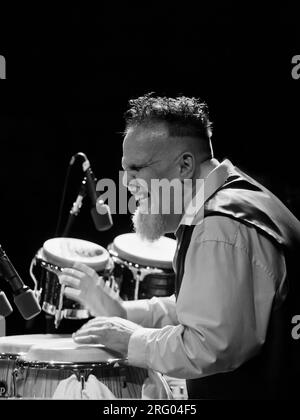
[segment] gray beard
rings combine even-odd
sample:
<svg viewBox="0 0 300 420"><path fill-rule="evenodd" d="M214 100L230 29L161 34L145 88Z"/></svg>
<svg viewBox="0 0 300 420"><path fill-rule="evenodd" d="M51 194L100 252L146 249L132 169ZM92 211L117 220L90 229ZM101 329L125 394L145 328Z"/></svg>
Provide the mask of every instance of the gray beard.
<svg viewBox="0 0 300 420"><path fill-rule="evenodd" d="M153 241L157 240L164 235L165 231L165 224L163 216L160 214L150 214L152 213L146 214L141 212L138 207L133 215L132 219L134 226L135 231L141 238L149 241Z"/></svg>

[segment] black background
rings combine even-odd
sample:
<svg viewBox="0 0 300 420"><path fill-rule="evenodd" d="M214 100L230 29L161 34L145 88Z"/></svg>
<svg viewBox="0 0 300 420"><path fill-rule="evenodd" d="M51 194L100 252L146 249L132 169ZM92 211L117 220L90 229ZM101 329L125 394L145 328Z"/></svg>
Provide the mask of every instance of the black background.
<svg viewBox="0 0 300 420"><path fill-rule="evenodd" d="M0 130L1 170L0 242L25 282L31 284L28 272L30 261L46 239L54 236L64 179L70 157L79 150L86 153L98 178L103 177L117 180L121 157L123 117L129 99L151 91L170 96L180 94L198 96L207 101L214 124L214 145L216 157L220 159L226 157L255 177L280 196L299 217L300 192L298 178L299 97L300 81L292 78L292 56L300 54L300 42L297 10L292 3L264 10L260 8L240 7L230 2L198 2L178 5L163 3L141 3L137 6L113 4L97 6L44 7L24 5L9 9L2 7L0 18L0 54L5 56L7 64L7 80L0 80ZM85 205L72 231L72 236L90 240L106 247L116 235L132 230L129 216L114 215L114 227L106 233L95 232L89 213L89 208ZM33 322L25 322L16 310L7 319L7 335L43 331L42 314ZM65 220L82 178L81 168L77 163L72 171L63 215ZM6 285L2 281L1 286L11 298Z"/></svg>

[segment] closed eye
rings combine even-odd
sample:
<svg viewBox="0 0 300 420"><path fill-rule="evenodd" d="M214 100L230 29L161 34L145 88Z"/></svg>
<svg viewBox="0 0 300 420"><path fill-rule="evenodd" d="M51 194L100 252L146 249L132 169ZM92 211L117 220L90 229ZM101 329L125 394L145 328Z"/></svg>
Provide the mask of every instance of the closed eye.
<svg viewBox="0 0 300 420"><path fill-rule="evenodd" d="M144 167L147 165L142 165L130 164L128 166L122 158L122 166L124 171L138 171Z"/></svg>
<svg viewBox="0 0 300 420"><path fill-rule="evenodd" d="M146 165L138 166L133 165L130 169L137 171L138 171L146 167Z"/></svg>
<svg viewBox="0 0 300 420"><path fill-rule="evenodd" d="M147 166L148 165L139 165L141 166L135 165L130 165L126 168L125 166L124 170L131 171L139 171Z"/></svg>

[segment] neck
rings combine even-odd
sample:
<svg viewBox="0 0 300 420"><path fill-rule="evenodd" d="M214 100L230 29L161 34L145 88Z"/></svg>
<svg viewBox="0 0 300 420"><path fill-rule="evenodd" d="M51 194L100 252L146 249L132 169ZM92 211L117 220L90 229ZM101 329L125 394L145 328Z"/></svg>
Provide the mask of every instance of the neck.
<svg viewBox="0 0 300 420"><path fill-rule="evenodd" d="M195 175L194 180L197 179L206 179L208 176L220 163L217 159L213 158L201 162Z"/></svg>

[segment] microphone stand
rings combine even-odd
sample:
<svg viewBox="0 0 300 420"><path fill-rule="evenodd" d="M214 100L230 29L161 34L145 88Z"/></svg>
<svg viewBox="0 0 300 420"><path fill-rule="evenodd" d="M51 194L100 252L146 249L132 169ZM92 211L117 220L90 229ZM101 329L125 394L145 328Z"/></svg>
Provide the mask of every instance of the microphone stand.
<svg viewBox="0 0 300 420"><path fill-rule="evenodd" d="M2 337L6 335L6 321L4 316L2 315L0 315L0 337Z"/></svg>
<svg viewBox="0 0 300 420"><path fill-rule="evenodd" d="M87 194L86 189L86 178L85 176L81 184L78 195L69 213L69 216L62 235L63 237L67 237L76 219L80 212L82 206L83 200Z"/></svg>

